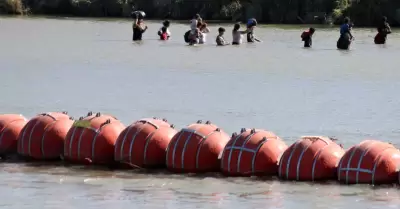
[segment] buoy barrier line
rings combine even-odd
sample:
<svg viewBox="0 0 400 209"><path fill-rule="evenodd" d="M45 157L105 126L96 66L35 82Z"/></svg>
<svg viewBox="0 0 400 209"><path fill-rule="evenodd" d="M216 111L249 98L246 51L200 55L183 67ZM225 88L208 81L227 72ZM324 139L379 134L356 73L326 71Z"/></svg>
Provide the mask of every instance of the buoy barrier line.
<svg viewBox="0 0 400 209"><path fill-rule="evenodd" d="M307 139L311 141L311 142L308 146L304 148L298 160L296 170L296 178L297 182L299 180L300 168L301 163L303 156L305 153L309 148L311 146L317 141L322 141L327 145L323 147L323 148L319 150L317 155L318 156L314 156L312 167L312 181L314 181L314 176L316 161L317 157L319 157L319 156L323 149L327 147L327 146L331 144L323 138L319 137L315 137L311 136L310 137L306 136L307 137L301 137L302 140ZM288 170L287 171L288 173ZM288 176L287 177L288 179Z"/></svg>
<svg viewBox="0 0 400 209"><path fill-rule="evenodd" d="M220 130L221 129L217 128L206 136L201 138L203 139L202 140L198 145L196 153L196 169L200 168L199 167L199 161L198 163L199 159L200 150L202 147L202 146L208 137L214 134L215 133L220 132Z"/></svg>
<svg viewBox="0 0 400 209"><path fill-rule="evenodd" d="M11 121L9 124L8 122L5 126L4 125L0 131L1 132L0 139L0 145L1 147L3 137L5 132L9 130L8 127L8 126L17 121L18 120L15 120Z"/></svg>
<svg viewBox="0 0 400 209"><path fill-rule="evenodd" d="M136 126L132 125L126 131L123 139L121 143L122 143L120 149L120 158L115 160L122 161L124 161L124 153L123 151L125 146L125 142L129 133L131 132L129 131L133 129L132 128ZM129 156L129 160L131 163L131 153L130 155L132 148L131 150L132 144L131 146L132 142L136 139L137 134L139 134L144 127L142 126L141 128L137 129L135 133L132 136L132 137L129 150L130 150ZM119 147L115 146L115 154L117 154L117 151L116 151L118 148Z"/></svg>
<svg viewBox="0 0 400 209"><path fill-rule="evenodd" d="M181 153L181 170L184 170L184 157L186 149L187 144L191 139L192 135L195 134L201 137L202 138L206 137L200 133L197 133L198 128L200 128L201 127L197 127L197 128L193 130L194 129L185 128L181 129L181 134L177 140L175 144L174 149L172 155L172 168L175 168L175 156L176 148L178 144L180 141L181 137L183 133L189 133L189 135L186 139L184 146Z"/></svg>
<svg viewBox="0 0 400 209"><path fill-rule="evenodd" d="M238 157L237 166L236 172L238 173L240 172L241 156L242 158L243 149L240 149ZM241 148L244 148L248 142L252 137L258 133L259 132L255 131L251 133L250 134L243 143L242 142ZM228 159L229 164L230 163L230 159Z"/></svg>
<svg viewBox="0 0 400 209"><path fill-rule="evenodd" d="M110 122L107 122L103 123L97 131L94 138L92 142L92 154L91 152L92 157L91 161L94 161L95 159L95 147L97 139L97 138L103 129L105 126L106 128L106 126L111 124L111 120Z"/></svg>
<svg viewBox="0 0 400 209"><path fill-rule="evenodd" d="M130 131L134 126L132 125L130 126L124 131L126 131L122 140L119 154L119 159L118 156L118 151L117 153L118 148L117 143L114 149L114 157L116 161L122 161L123 159L123 150L124 146L127 136L130 132ZM115 142L118 143L118 142L119 141Z"/></svg>
<svg viewBox="0 0 400 209"><path fill-rule="evenodd" d="M358 169L356 175L356 182L358 182L359 176L359 171L361 168L361 164L366 154L370 149L373 145L375 143L371 143L367 148L368 149L366 149L361 153L360 158L358 163L357 168Z"/></svg>
<svg viewBox="0 0 400 209"><path fill-rule="evenodd" d="M289 173L289 171L291 159L295 151L302 140L298 140L294 146L288 158L287 164L286 167L286 179L288 179ZM283 158L282 159L283 161Z"/></svg>
<svg viewBox="0 0 400 209"><path fill-rule="evenodd" d="M309 144L304 148L303 149L298 159L296 167L296 179L298 182L299 178L300 168L301 161L305 152L306 152L313 143L312 140L310 144ZM288 170L287 171L288 173Z"/></svg>
<svg viewBox="0 0 400 209"><path fill-rule="evenodd" d="M234 152L230 151L228 158L228 172L231 172L230 166L231 164L232 153ZM236 146L236 144L238 140L241 136L241 134L238 134L238 135L235 139L232 144L232 146ZM245 142L246 142L256 133L254 132L255 133L251 133L245 138ZM238 162L239 161L239 157L241 157L240 155L238 158ZM243 147L242 145L241 147Z"/></svg>
<svg viewBox="0 0 400 209"><path fill-rule="evenodd" d="M80 145L82 138L83 135L86 129L88 129L95 132L96 135L98 131L98 130L90 126L90 120L94 119L92 118L87 121L85 120L81 120L85 118L81 118L81 119L74 122L71 128L75 128L74 129L71 136L69 146L69 155L68 155L71 159L72 155L72 148L73 142L75 138L75 134L77 129L80 129L81 131L78 141L78 151L77 156L78 154L78 159L80 159ZM66 155L66 152L64 152L64 155Z"/></svg>
<svg viewBox="0 0 400 209"><path fill-rule="evenodd" d="M118 151L118 147L116 144L115 149L115 160L118 161L124 161L124 153L123 153L125 142L127 138L128 135L134 126L135 127L136 123L143 123L143 126L139 129L137 129L133 136L133 138L131 142L135 140L138 133L139 134L143 129L145 124L149 124L153 126L156 130L154 131L146 137L145 142L144 154L143 159L145 165L147 162L147 150L150 139L152 139L153 135L161 128L158 125L149 120L145 119L141 119L130 126L126 131L122 140L120 150L120 156L118 159L118 154L117 149ZM132 164L132 157L130 154L129 159L130 164ZM130 152L131 154L133 147L133 143L132 146L130 145ZM162 121L166 122L166 119ZM156 119L158 118L154 118L152 119Z"/></svg>
<svg viewBox="0 0 400 209"><path fill-rule="evenodd" d="M259 143L259 144L256 149L257 150L253 153L252 164L252 173L253 173L257 172L255 170L255 162L257 154L261 148L269 139L265 137L263 137L263 138Z"/></svg>
<svg viewBox="0 0 400 209"><path fill-rule="evenodd" d="M364 169L359 166L356 168L350 168L349 166L346 168L342 168L342 163L340 163L340 165L338 169L338 178L339 182L341 179L341 175L340 177L341 171L346 171L346 174L350 171L354 171L357 172L357 176L360 172L365 173L372 174L371 179L372 185L374 185L375 181L375 175L377 166L382 156L382 153L388 150L394 148L392 147L388 147L383 150L382 151L379 156L375 162L372 170L368 169ZM348 176L346 175L346 184L348 184ZM359 179L357 178L356 179L356 184L360 183L359 182ZM368 147L372 146L373 143L370 143L372 144ZM355 148L352 153L353 155ZM362 159L361 157L360 162ZM366 152L365 150L364 152ZM363 154L362 156L364 156Z"/></svg>
<svg viewBox="0 0 400 209"><path fill-rule="evenodd" d="M382 170L390 157L395 158L400 154L389 155L387 150L398 149L392 146L384 146L377 150L373 149L377 146L378 141L367 140L360 144L349 149L348 154L341 157L337 169L337 173L338 181L342 181L346 178L345 183L372 183L373 185L378 181L385 181L385 176L381 175L390 171ZM52 115L48 113L38 114L39 118L24 126L24 130L18 135L19 141L18 145L19 153L23 155L29 154L30 157L35 150L30 148L37 142L41 143L40 150L43 158L50 148L45 149L46 138L50 133L58 120ZM301 143L299 139L292 147L290 152L280 154L278 176L289 178L291 163L292 158L299 154L296 169L296 180L300 179L302 160L307 154L310 149L317 140L323 141L326 145L321 147L314 155L312 161L312 167L311 180L314 181L316 175L315 171L318 167L317 162L326 149L329 149L333 143L324 138L303 137L302 140L307 139L307 143ZM175 161L177 148L180 141L186 139L184 143L179 145L179 147L183 146L181 153L182 170L185 168L185 159L186 151L191 147L190 143L197 147L196 158L196 168L199 167L200 156L202 147L208 137L220 131L218 128L205 135L198 132L202 127L196 127L196 129L183 128L176 137L175 144L166 148L167 155L166 160L168 162L168 153L173 150L172 159L172 167L176 168ZM231 170L230 164L233 152L239 150L236 172L240 171L241 159L245 154L242 152L248 152L253 154L251 164L252 167L251 172L256 173L255 163L257 154L264 144L272 138L263 137L256 145L254 142L252 148L248 148L246 145L258 131L246 136L241 145L237 145L240 137L244 138L243 134L232 136L232 144L225 147L219 157L222 169L224 163L225 151L230 151L228 159L228 170ZM72 156L72 146L76 136L79 135L78 150L78 158L81 158L81 143L84 139L88 129L95 132L91 146L91 157L95 159L95 148L104 126L111 123L109 121L104 123L97 129L90 127L84 127L78 126L74 123L72 132L69 143L69 150L64 149L64 154ZM151 121L145 120L140 120L138 122L147 123L156 129L148 134L145 139L143 160L145 164L148 158L147 148L151 145L150 141L157 133L160 127ZM21 120L14 120L3 125L0 131L0 145L4 143L8 133L11 129L11 124ZM136 138L143 127L137 129L130 143L130 162L132 165L132 149L135 145ZM390 175L396 173L396 178L400 183L400 177L399 168L394 165ZM53 121L45 120L46 126L43 125L43 120L39 116L46 116L52 118ZM131 126L125 134L122 141L126 141L132 128ZM40 132L41 134L41 139L34 137ZM366 160L371 160L375 162L367 164ZM190 142L197 139L197 145ZM300 145L303 145L302 151L298 150ZM283 164L286 164L286 171L284 174L284 169ZM91 118L84 121L88 122L94 118ZM371 181L369 178L367 174L371 174ZM184 134L188 134L188 136L184 138ZM194 138L193 134L199 136ZM283 162L286 158L288 162ZM44 126L40 127L40 131L38 126Z"/></svg>
<svg viewBox="0 0 400 209"><path fill-rule="evenodd" d="M315 168L317 160L325 148L329 146L330 144L331 143L327 143L327 145L321 149L320 149L316 155L313 160L312 167L312 174L311 172L312 177L312 181L314 181L315 175Z"/></svg>
<svg viewBox="0 0 400 209"><path fill-rule="evenodd" d="M179 133L179 134L174 145L174 147L172 151L173 152L172 157L172 168L175 168L174 162L175 158L175 153L177 144L179 143L180 139L182 136L184 132L182 129ZM166 154L166 164L168 167L168 159L170 148L169 144L167 147Z"/></svg>
<svg viewBox="0 0 400 209"><path fill-rule="evenodd" d="M186 128L182 128L180 132L177 139L176 140L175 144L174 145L172 156L172 168L175 168L175 154L177 146L178 145L183 134L187 132L193 132L193 130ZM166 163L168 166L168 159L169 147L168 145L167 152Z"/></svg>
<svg viewBox="0 0 400 209"><path fill-rule="evenodd" d="M49 128L57 122L57 121L53 116L54 121L49 124L45 127L41 141L41 148L42 158L45 158L44 143L45 145L44 141L46 134L47 133Z"/></svg>
<svg viewBox="0 0 400 209"><path fill-rule="evenodd" d="M253 149L245 148L244 146L251 138L251 137L255 135L257 132L253 133L250 134L250 135L246 137L245 142L240 147L236 146L226 146L223 151L223 153L221 157L221 167L223 170L223 166L225 151L230 151L230 156L228 156L228 172L230 172L230 162L233 150L238 150L253 153L252 162L252 171L250 171L254 174L256 172L255 169L255 162L257 154L261 148L268 140L266 137L263 137L263 138L259 143L256 148L257 149ZM240 162L241 156L238 157L237 172L240 172ZM234 141L235 143L241 135L240 133L239 135L237 135ZM246 138L248 137L250 137L250 138Z"/></svg>
<svg viewBox="0 0 400 209"><path fill-rule="evenodd" d="M181 169L184 170L184 163L186 148L188 143L191 139L192 135L196 133L196 131L191 131L186 140L184 144L184 146L181 153ZM203 137L202 135L201 137Z"/></svg>
<svg viewBox="0 0 400 209"><path fill-rule="evenodd" d="M282 169L283 163L282 163L287 154L287 152L283 152L283 154L282 154L280 159L279 160L279 164L278 175L281 179L282 177ZM295 142L296 144L301 140L297 140L299 141ZM288 149L292 146L290 146L286 149Z"/></svg>
<svg viewBox="0 0 400 209"><path fill-rule="evenodd" d="M347 168L350 168L352 159L353 159L355 153L358 151L362 144L366 144L364 143L366 142L362 143L358 146L354 147L352 152L348 160L347 164ZM346 184L348 184L348 179L349 171L351 170L346 170ZM372 142L370 146L374 144L376 142ZM340 168L341 170L341 167Z"/></svg>
<svg viewBox="0 0 400 209"><path fill-rule="evenodd" d="M30 129L30 127L32 123L30 123L28 122L23 129L22 137L20 139L19 137L19 142L17 142L21 145L17 147L21 147L20 152L20 154L25 155L24 147L25 149L24 144L26 131L29 127Z"/></svg>
<svg viewBox="0 0 400 209"><path fill-rule="evenodd" d="M232 154L233 153L231 150L228 156L228 163L227 161L228 165L228 172L231 172L231 167L230 169ZM241 136L241 134L238 134L232 143L232 146L236 146L236 143ZM250 134L246 137L245 141L246 140L252 136L252 134Z"/></svg>
<svg viewBox="0 0 400 209"><path fill-rule="evenodd" d="M222 150L221 161L220 166L222 170L224 167L224 161L225 151L227 147L226 147ZM235 147L236 140L237 141L240 137L241 135L239 134L235 136L233 137L235 137L233 141L231 146L234 147ZM230 160L232 155L232 151L230 151L228 158L228 172L230 172ZM229 141L228 142L229 144Z"/></svg>
<svg viewBox="0 0 400 209"><path fill-rule="evenodd" d="M140 129L138 129L132 137L129 148L129 162L133 163L132 162L132 152L133 146L137 136L141 131L144 127L143 125ZM122 144L121 148L125 147L124 146L124 144ZM123 149L121 149L121 153L123 153ZM122 154L121 156L123 156Z"/></svg>
<svg viewBox="0 0 400 209"><path fill-rule="evenodd" d="M372 185L376 184L375 183L375 175L377 166L379 163L384 152L388 150L394 148L392 147L389 147L385 148L385 149L381 151L380 155L376 160L374 164L374 165L372 173L371 182L372 180ZM396 171L399 172L399 170ZM358 181L357 182L358 184ZM400 184L400 181L399 182Z"/></svg>
<svg viewBox="0 0 400 209"><path fill-rule="evenodd" d="M156 132L160 130L158 126L153 126L156 127L156 130L154 131L146 137L145 142L144 152L143 157L143 164L146 165L147 163L147 151L149 143L152 138ZM152 124L156 125L153 123L152 123Z"/></svg>
<svg viewBox="0 0 400 209"><path fill-rule="evenodd" d="M0 139L0 145L1 147L3 136L4 134L7 129L5 128L3 128L0 132L1 132Z"/></svg>
<svg viewBox="0 0 400 209"><path fill-rule="evenodd" d="M40 124L40 120L37 120L30 133L28 140L28 155L31 156L31 141L32 135L34 131L38 124Z"/></svg>
<svg viewBox="0 0 400 209"><path fill-rule="evenodd" d="M78 160L82 159L80 157L80 148L83 134L85 133L86 129L87 128L83 128L81 131L81 133L78 139L78 143L77 156Z"/></svg>

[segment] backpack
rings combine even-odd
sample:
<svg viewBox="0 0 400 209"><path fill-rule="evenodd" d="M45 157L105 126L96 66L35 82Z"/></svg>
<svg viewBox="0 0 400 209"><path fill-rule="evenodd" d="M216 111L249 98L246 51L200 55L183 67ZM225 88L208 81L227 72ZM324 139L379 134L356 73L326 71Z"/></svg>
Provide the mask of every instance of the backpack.
<svg viewBox="0 0 400 209"><path fill-rule="evenodd" d="M191 31L190 30L188 31L184 34L184 39L185 43L189 43L190 42L189 37Z"/></svg>

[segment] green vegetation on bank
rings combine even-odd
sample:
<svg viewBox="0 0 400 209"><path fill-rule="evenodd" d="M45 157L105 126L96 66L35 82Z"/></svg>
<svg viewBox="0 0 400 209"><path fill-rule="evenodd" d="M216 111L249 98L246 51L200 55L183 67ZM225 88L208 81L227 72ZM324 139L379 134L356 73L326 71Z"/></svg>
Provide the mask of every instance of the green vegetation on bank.
<svg viewBox="0 0 400 209"><path fill-rule="evenodd" d="M200 13L205 20L219 20L242 21L254 16L259 22L279 24L299 24L303 23L312 24L322 24L339 23L344 16L349 16L357 26L375 26L383 15L388 17L389 22L394 26L400 26L400 0L0 0L0 13L7 14L20 14L25 15L34 14L57 15L89 16L92 17L128 17L132 10L142 10L146 12L148 18L154 18L161 19L166 18L179 20L180 19L189 19L196 13Z"/></svg>

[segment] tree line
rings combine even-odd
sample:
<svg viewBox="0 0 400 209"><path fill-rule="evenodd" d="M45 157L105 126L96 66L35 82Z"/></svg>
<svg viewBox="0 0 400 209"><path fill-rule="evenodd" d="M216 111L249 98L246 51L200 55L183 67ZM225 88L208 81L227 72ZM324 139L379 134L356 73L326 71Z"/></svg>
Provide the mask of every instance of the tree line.
<svg viewBox="0 0 400 209"><path fill-rule="evenodd" d="M242 21L254 17L261 23L282 24L337 24L341 22L344 16L348 16L356 26L374 26L380 21L382 16L386 16L391 25L396 26L400 26L400 0L0 0L0 13L7 14L14 14L27 15L31 14L100 17L129 17L133 10L143 10L147 14L146 18L163 19L190 19L194 14L199 13L205 20Z"/></svg>

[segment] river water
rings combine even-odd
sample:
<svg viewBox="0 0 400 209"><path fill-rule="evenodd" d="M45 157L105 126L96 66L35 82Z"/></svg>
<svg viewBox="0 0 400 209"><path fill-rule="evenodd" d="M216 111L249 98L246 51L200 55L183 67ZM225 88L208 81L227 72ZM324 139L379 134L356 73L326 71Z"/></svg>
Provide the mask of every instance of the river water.
<svg viewBox="0 0 400 209"><path fill-rule="evenodd" d="M400 88L400 35L396 32L390 36L387 46L377 46L373 44L375 29L354 29L356 40L350 51L336 51L337 29L317 28L312 49L303 49L300 35L304 27L263 27L257 29L256 34L264 42L238 46L216 47L214 42L218 25L211 25L207 45L189 48L183 41L183 34L189 26L171 23L172 40L165 42L157 41L156 31L161 27L160 22L149 22L143 43L131 43L131 23L126 20L119 20L24 18L1 18L0 23L0 113L20 113L29 118L40 112L66 110L76 118L90 111L114 114L127 125L143 117L164 117L180 128L201 119L211 121L230 133L244 127L270 130L282 137L289 145L302 135L324 135L338 138L346 148L368 138L384 140L400 146L400 97L398 93ZM196 177L161 173L148 174L122 171L116 172L52 166L38 166L4 163L0 165L0 208L63 208L192 208L296 208L300 209L319 208L400 208L400 193L397 187L344 186L334 183L322 184L283 182L271 179L223 178L217 175ZM231 25L223 25L227 30L226 38L231 41Z"/></svg>

